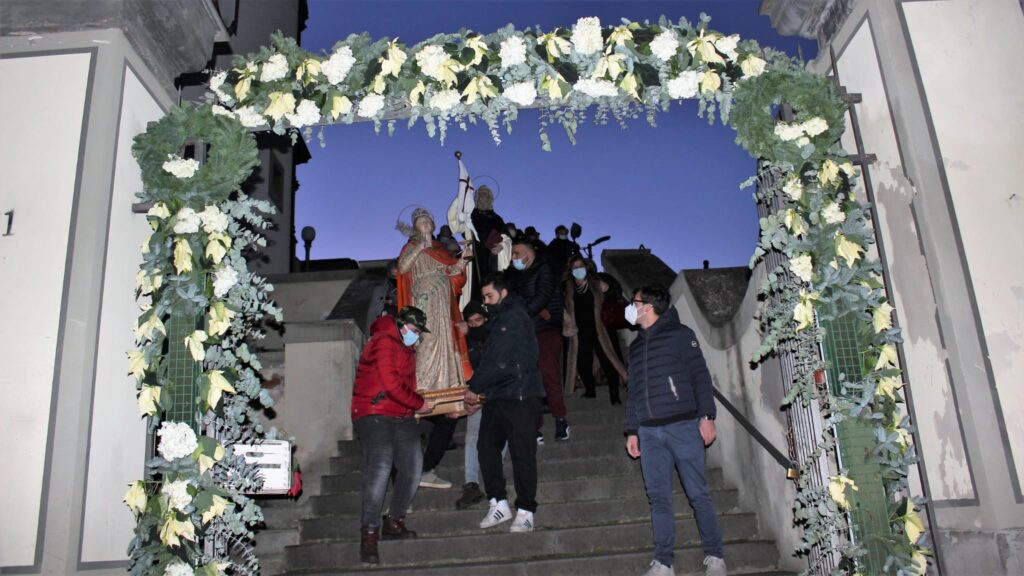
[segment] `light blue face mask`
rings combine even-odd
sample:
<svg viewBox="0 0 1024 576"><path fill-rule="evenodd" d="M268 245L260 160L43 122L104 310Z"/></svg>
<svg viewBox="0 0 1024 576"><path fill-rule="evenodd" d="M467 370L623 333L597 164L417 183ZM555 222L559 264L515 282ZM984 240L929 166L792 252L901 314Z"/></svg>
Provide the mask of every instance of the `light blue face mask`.
<svg viewBox="0 0 1024 576"><path fill-rule="evenodd" d="M517 270L523 270L527 267L522 259L513 259L511 262L513 267Z"/></svg>
<svg viewBox="0 0 1024 576"><path fill-rule="evenodd" d="M572 276L578 280L582 280L586 278L587 273L586 268L572 268Z"/></svg>
<svg viewBox="0 0 1024 576"><path fill-rule="evenodd" d="M417 343L420 337L420 335L412 330L406 325L406 331L402 335L402 339L405 346L411 346Z"/></svg>

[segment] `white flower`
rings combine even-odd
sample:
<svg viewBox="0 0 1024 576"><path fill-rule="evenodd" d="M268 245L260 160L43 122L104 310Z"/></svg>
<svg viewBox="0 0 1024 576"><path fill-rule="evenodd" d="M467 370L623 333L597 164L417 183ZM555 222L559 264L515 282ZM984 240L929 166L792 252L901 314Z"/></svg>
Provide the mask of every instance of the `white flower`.
<svg viewBox="0 0 1024 576"><path fill-rule="evenodd" d="M181 179L187 179L193 176L200 166L199 162L194 159L184 159L178 156L169 154L168 159L162 166L163 170Z"/></svg>
<svg viewBox="0 0 1024 576"><path fill-rule="evenodd" d="M320 109L315 102L307 99L303 99L296 108L295 113L286 113L285 117L293 127L298 128L319 123L321 119Z"/></svg>
<svg viewBox="0 0 1024 576"><path fill-rule="evenodd" d="M796 139L795 144L800 148L802 148L810 144L810 139L806 136L801 136L800 138Z"/></svg>
<svg viewBox="0 0 1024 576"><path fill-rule="evenodd" d="M798 277L805 282L811 282L813 271L812 259L809 254L804 254L790 260L789 267L792 272Z"/></svg>
<svg viewBox="0 0 1024 576"><path fill-rule="evenodd" d="M432 78L439 81L443 81L444 63L449 60L449 56L440 45L428 45L421 49L415 56L417 64L424 73Z"/></svg>
<svg viewBox="0 0 1024 576"><path fill-rule="evenodd" d="M219 89L225 83L227 75L227 71L223 71L216 74L211 75L209 82L210 89L215 93L219 101L224 102L231 100L230 95Z"/></svg>
<svg viewBox="0 0 1024 576"><path fill-rule="evenodd" d="M720 52L726 55L729 59L734 61L738 55L736 50L740 37L737 35L731 35L715 39L714 44L715 48Z"/></svg>
<svg viewBox="0 0 1024 576"><path fill-rule="evenodd" d="M456 90L443 90L432 95L429 103L430 107L443 112L449 110L458 104L460 100L460 93Z"/></svg>
<svg viewBox="0 0 1024 576"><path fill-rule="evenodd" d="M774 134L784 141L793 141L804 135L803 130L801 126L797 124L789 124L780 122L774 126Z"/></svg>
<svg viewBox="0 0 1024 576"><path fill-rule="evenodd" d="M502 68L506 68L522 64L526 61L526 44L522 37L516 36L512 36L501 42L499 52Z"/></svg>
<svg viewBox="0 0 1024 576"><path fill-rule="evenodd" d="M700 75L695 71L688 70L680 73L678 77L668 81L667 86L669 96L674 99L682 99L695 97L697 94Z"/></svg>
<svg viewBox="0 0 1024 576"><path fill-rule="evenodd" d="M215 271L213 284L215 296L222 299L238 281L239 276L237 271L228 266L222 266Z"/></svg>
<svg viewBox="0 0 1024 576"><path fill-rule="evenodd" d="M203 226L203 230L207 233L221 233L227 230L228 222L228 217L214 205L208 205L202 212L198 214Z"/></svg>
<svg viewBox="0 0 1024 576"><path fill-rule="evenodd" d="M224 107L219 105L211 105L211 110L214 115L220 116L224 116L234 118L235 116L231 111Z"/></svg>
<svg viewBox="0 0 1024 576"><path fill-rule="evenodd" d="M360 102L356 112L358 116L366 118L373 118L383 109L385 100L383 96L379 94L369 94Z"/></svg>
<svg viewBox="0 0 1024 576"><path fill-rule="evenodd" d="M610 96L616 96L618 92L615 84L607 80L599 80L589 78L580 80L574 85L574 89L595 98Z"/></svg>
<svg viewBox="0 0 1024 576"><path fill-rule="evenodd" d="M322 63L321 70L330 84L337 85L343 82L355 62L351 48L347 46L343 46L333 53L327 60Z"/></svg>
<svg viewBox="0 0 1024 576"><path fill-rule="evenodd" d="M201 221L200 217L192 208L184 207L178 211L175 217L175 223L173 228L174 234L188 234L198 232Z"/></svg>
<svg viewBox="0 0 1024 576"><path fill-rule="evenodd" d="M766 61L756 56L750 55L740 63L741 71L743 72L744 78L752 77L756 77L762 74L766 67Z"/></svg>
<svg viewBox="0 0 1024 576"><path fill-rule="evenodd" d="M180 561L177 560L166 565L164 573L164 576L194 576L194 571L190 566Z"/></svg>
<svg viewBox="0 0 1024 576"><path fill-rule="evenodd" d="M171 461L191 455L196 449L198 445L195 433L189 425L183 422L176 422L164 421L157 433L160 439L158 451L164 459Z"/></svg>
<svg viewBox="0 0 1024 576"><path fill-rule="evenodd" d="M286 57L281 54L275 54L269 58L267 62L263 64L260 80L262 82L267 82L279 80L288 76L288 63Z"/></svg>
<svg viewBox="0 0 1024 576"><path fill-rule="evenodd" d="M172 508L184 512L186 507L192 502L192 498L188 491L188 481L184 480L179 480L162 485L161 493L168 496L168 505Z"/></svg>
<svg viewBox="0 0 1024 576"><path fill-rule="evenodd" d="M656 36L651 42L650 46L652 53L660 60L664 62L674 57L680 45L677 36L673 30L667 30Z"/></svg>
<svg viewBox="0 0 1024 576"><path fill-rule="evenodd" d="M836 202L830 203L822 209L821 214L826 223L831 224L836 224L844 222L846 218L846 216Z"/></svg>
<svg viewBox="0 0 1024 576"><path fill-rule="evenodd" d="M803 194L803 186L798 177L789 177L781 189L794 201L800 201Z"/></svg>
<svg viewBox="0 0 1024 576"><path fill-rule="evenodd" d="M828 129L828 124L823 118L817 117L813 117L800 125L800 127L804 133L811 137L816 136L824 132Z"/></svg>
<svg viewBox="0 0 1024 576"><path fill-rule="evenodd" d="M254 128L262 126L266 124L266 121L262 115L252 106L245 106L235 110L235 114L241 124L248 128Z"/></svg>
<svg viewBox="0 0 1024 576"><path fill-rule="evenodd" d="M503 94L507 99L518 105L523 107L532 105L537 97L537 92L533 82L521 82L515 84L509 85L505 90Z"/></svg>
<svg viewBox="0 0 1024 576"><path fill-rule="evenodd" d="M589 55L597 52L601 50L603 46L603 42L599 18L595 17L586 17L579 19L572 29L571 40L574 46L576 52L582 55Z"/></svg>

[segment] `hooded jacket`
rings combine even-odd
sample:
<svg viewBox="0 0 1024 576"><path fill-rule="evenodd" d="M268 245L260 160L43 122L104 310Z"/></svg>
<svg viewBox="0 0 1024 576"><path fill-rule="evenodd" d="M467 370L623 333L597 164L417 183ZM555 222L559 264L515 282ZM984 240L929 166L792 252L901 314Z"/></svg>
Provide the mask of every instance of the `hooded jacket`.
<svg viewBox="0 0 1024 576"><path fill-rule="evenodd" d="M564 305L558 279L556 279L547 260L541 253L537 251L536 258L529 267L523 270L517 270L513 267L509 267L506 271L509 292L518 294L522 298L536 333L553 328L561 331L562 327ZM549 310L550 318L546 321L540 316L540 312L545 309Z"/></svg>
<svg viewBox="0 0 1024 576"><path fill-rule="evenodd" d="M626 435L636 435L639 426L660 426L677 421L716 415L713 387L709 371L693 330L680 322L675 308L670 308L648 329L641 329L629 349L628 379L629 383L624 430Z"/></svg>
<svg viewBox="0 0 1024 576"><path fill-rule="evenodd" d="M487 401L497 399L522 399L530 397L541 397L545 395L538 364L539 352L534 329L521 298L515 294L509 294L500 304L489 307L490 317L488 324L489 332L479 363L469 384L471 392L485 395Z"/></svg>
<svg viewBox="0 0 1024 576"><path fill-rule="evenodd" d="M416 391L416 359L414 349L403 344L394 316L384 315L371 324L371 337L365 346L358 364L351 407L351 418L353 422L365 416L378 415L397 417L408 417L424 405L424 399Z"/></svg>

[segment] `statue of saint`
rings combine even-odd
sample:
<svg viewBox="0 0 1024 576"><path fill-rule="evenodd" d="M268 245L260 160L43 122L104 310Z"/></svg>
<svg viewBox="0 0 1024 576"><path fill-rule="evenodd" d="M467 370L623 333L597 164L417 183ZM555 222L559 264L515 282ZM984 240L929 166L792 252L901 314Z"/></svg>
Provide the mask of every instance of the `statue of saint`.
<svg viewBox="0 0 1024 576"><path fill-rule="evenodd" d="M433 414L462 411L461 400L466 382L472 375L466 344L463 319L458 303L458 297L466 283L465 271L467 259L472 257L472 248L467 245L461 256L455 256L441 243L434 239L435 222L433 216L424 208L416 208L412 215L412 229L407 231L409 240L402 250L398 260L398 307L415 306L426 313L428 332L423 332L416 349L417 388L425 392L438 402ZM446 402L449 394L454 402Z"/></svg>

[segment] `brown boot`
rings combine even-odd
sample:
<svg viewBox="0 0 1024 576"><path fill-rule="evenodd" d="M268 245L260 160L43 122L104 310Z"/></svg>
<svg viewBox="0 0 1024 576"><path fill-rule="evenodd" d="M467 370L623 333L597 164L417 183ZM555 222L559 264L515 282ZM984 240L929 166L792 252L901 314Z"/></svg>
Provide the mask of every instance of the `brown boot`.
<svg viewBox="0 0 1024 576"><path fill-rule="evenodd" d="M404 518L395 518L389 515L382 516L381 539L386 540L395 540L414 539L417 537L416 532L410 530L406 528Z"/></svg>
<svg viewBox="0 0 1024 576"><path fill-rule="evenodd" d="M379 564L378 544L379 534L379 530L371 528L364 527L361 529L360 560L365 563Z"/></svg>

